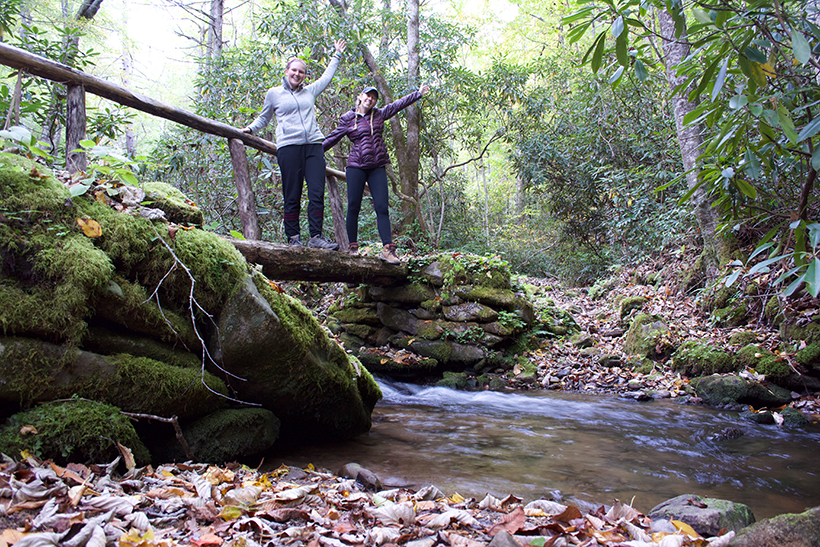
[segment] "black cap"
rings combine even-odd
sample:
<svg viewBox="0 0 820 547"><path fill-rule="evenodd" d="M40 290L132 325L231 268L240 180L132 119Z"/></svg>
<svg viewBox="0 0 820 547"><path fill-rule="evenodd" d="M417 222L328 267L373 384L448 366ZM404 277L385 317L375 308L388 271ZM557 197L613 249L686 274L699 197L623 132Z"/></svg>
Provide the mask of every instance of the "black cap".
<svg viewBox="0 0 820 547"><path fill-rule="evenodd" d="M367 86L369 87L364 88L362 92L363 93L375 93L375 94L377 98L379 97L379 93L377 89L376 88L372 86Z"/></svg>

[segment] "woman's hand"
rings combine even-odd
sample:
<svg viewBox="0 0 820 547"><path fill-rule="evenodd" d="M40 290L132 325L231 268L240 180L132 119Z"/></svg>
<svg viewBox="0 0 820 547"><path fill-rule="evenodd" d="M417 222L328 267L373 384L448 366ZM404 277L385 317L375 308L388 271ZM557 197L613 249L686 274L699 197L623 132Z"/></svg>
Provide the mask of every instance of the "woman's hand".
<svg viewBox="0 0 820 547"><path fill-rule="evenodd" d="M429 86L426 84L422 84L419 89L419 94L420 92L422 96L426 95L429 91Z"/></svg>
<svg viewBox="0 0 820 547"><path fill-rule="evenodd" d="M343 52L346 47L346 41L343 39L339 39L335 41L335 51L340 54Z"/></svg>

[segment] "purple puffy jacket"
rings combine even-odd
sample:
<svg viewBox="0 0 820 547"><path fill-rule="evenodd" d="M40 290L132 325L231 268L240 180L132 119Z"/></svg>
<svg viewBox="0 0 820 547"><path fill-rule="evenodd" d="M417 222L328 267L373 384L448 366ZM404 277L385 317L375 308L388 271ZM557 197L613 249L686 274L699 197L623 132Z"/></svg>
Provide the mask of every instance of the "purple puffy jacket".
<svg viewBox="0 0 820 547"><path fill-rule="evenodd" d="M354 108L341 116L337 126L323 141L323 149L326 151L336 145L346 134L351 141L352 145L348 159L347 166L361 169L372 169L389 164L389 157L383 137L384 122L408 106L419 100L422 96L421 92L415 91L379 109L374 107L365 115L357 115Z"/></svg>

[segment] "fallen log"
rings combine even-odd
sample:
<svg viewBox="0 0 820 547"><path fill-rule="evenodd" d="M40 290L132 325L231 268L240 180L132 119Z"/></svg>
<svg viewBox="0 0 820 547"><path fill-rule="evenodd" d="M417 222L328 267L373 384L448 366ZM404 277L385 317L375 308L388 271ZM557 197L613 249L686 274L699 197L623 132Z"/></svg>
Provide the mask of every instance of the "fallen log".
<svg viewBox="0 0 820 547"><path fill-rule="evenodd" d="M353 255L347 253L314 249L267 242L258 240L244 240L228 237L227 240L231 242L250 263L261 265L264 275L272 280L298 280L316 282L330 282L363 283L382 286L394 286L406 281L408 274L407 264L391 265L377 258Z"/></svg>

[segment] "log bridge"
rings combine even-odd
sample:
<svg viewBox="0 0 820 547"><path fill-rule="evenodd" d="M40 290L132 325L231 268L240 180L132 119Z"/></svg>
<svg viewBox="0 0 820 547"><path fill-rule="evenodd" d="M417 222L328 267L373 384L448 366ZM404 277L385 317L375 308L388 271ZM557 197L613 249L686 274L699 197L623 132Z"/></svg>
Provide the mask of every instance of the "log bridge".
<svg viewBox="0 0 820 547"><path fill-rule="evenodd" d="M275 156L277 152L276 144L256 136L244 133L237 128L161 102L119 85L13 46L0 42L0 63L28 74L63 84L67 87L66 108L66 167L70 173L86 170L87 159L79 143L86 138L86 116L85 93L88 92L122 105L210 134L228 139L238 197L238 207L245 240L229 238L250 263L262 264L263 271L270 279L363 283L382 285L392 285L402 283L407 277L407 265L389 265L375 258L352 256L348 254L289 247L262 241L256 210L255 197L249 172L245 145ZM326 177L336 241L343 250L348 246L341 199L336 179L345 179L345 173L327 167Z"/></svg>

